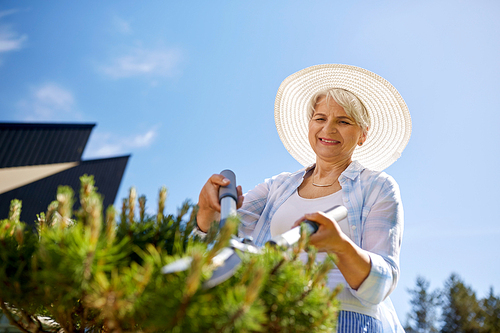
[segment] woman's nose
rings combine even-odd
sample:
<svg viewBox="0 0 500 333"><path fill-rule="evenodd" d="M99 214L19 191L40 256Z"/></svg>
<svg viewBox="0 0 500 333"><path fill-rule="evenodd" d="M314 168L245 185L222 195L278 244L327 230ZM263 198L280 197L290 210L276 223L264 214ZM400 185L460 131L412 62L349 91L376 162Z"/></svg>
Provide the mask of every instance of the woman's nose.
<svg viewBox="0 0 500 333"><path fill-rule="evenodd" d="M327 127L328 128L328 132L336 133L337 131L337 124L334 122L329 122Z"/></svg>

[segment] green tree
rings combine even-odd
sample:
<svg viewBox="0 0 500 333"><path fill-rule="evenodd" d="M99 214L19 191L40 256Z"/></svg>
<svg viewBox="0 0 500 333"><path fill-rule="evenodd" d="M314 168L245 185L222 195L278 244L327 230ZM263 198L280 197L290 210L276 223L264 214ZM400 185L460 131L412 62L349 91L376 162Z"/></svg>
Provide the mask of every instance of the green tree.
<svg viewBox="0 0 500 333"><path fill-rule="evenodd" d="M495 333L500 332L500 298L494 294L493 288L490 288L488 296L480 301L480 305L482 310L483 322L483 332L488 333Z"/></svg>
<svg viewBox="0 0 500 333"><path fill-rule="evenodd" d="M233 277L211 289L203 288L203 282L209 278L216 267L211 259L227 244L237 228L238 219L229 219L220 231L214 226L205 240L191 237L196 215L196 207L188 203L182 206L177 216L163 214L166 191L161 190L157 216L146 215L146 199L140 196L138 215L135 189L131 189L129 198L124 200L120 217L111 206L103 215L102 198L96 191L92 177L84 176L79 197L81 208L73 213L73 191L68 187L59 187L56 200L50 204L47 213L39 216L37 233L28 230L23 222L19 221L21 202L13 201L8 219L0 220L0 308L10 322L23 332L116 332L335 332L338 304L335 291L331 291L325 286L326 274L333 266L334 258L329 256L321 266L315 263L315 251L310 250L310 264L304 265L298 258L299 250L308 249L305 236L292 251L270 248L262 248L262 254L242 254L242 264ZM179 259L190 257L190 267L185 271L163 274L162 267Z"/></svg>
<svg viewBox="0 0 500 333"><path fill-rule="evenodd" d="M438 299L439 295L438 292L430 292L429 287L430 283L422 276L417 277L415 289L409 289L408 291L411 296L410 302L411 306L411 311L409 315L405 329L409 333L425 333L440 332L436 325L437 325L437 315Z"/></svg>
<svg viewBox="0 0 500 333"><path fill-rule="evenodd" d="M445 286L442 295L442 324L441 333L477 333L482 332L482 317L480 304L478 301L475 293L470 287L466 286L459 276L453 273L445 283Z"/></svg>

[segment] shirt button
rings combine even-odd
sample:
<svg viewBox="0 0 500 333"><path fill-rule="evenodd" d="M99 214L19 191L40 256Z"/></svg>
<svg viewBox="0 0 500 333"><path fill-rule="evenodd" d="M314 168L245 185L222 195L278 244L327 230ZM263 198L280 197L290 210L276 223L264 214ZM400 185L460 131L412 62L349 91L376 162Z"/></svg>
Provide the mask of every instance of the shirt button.
<svg viewBox="0 0 500 333"><path fill-rule="evenodd" d="M351 227L353 231L354 230L356 229L356 226L353 226Z"/></svg>

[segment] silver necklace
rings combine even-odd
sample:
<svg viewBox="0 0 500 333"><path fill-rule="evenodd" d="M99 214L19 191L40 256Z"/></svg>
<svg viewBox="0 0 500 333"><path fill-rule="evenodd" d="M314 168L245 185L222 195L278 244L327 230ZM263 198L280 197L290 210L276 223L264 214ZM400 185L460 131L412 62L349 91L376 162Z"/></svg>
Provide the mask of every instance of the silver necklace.
<svg viewBox="0 0 500 333"><path fill-rule="evenodd" d="M328 187L334 185L338 180L337 178L333 183L329 184L318 184L314 183L314 175L313 173L312 180L312 185L319 187Z"/></svg>

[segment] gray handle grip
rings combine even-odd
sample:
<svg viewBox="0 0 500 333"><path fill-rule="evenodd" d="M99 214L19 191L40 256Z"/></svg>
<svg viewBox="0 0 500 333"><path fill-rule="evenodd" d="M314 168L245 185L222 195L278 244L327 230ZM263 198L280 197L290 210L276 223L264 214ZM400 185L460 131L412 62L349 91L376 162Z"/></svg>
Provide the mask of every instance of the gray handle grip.
<svg viewBox="0 0 500 333"><path fill-rule="evenodd" d="M236 215L237 207L237 200L236 179L235 174L230 170L223 170L220 174L230 180L230 184L226 186L221 186L219 189L219 200L221 207L221 216L219 224L219 229L222 229L224 226L228 217Z"/></svg>
<svg viewBox="0 0 500 333"><path fill-rule="evenodd" d="M221 171L221 175L230 180L230 184L228 186L220 187L219 192L219 202L224 198L230 196L228 197L232 197L236 202L238 199L236 187L236 177L234 173L230 170L225 170Z"/></svg>

